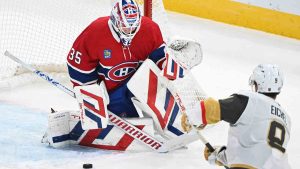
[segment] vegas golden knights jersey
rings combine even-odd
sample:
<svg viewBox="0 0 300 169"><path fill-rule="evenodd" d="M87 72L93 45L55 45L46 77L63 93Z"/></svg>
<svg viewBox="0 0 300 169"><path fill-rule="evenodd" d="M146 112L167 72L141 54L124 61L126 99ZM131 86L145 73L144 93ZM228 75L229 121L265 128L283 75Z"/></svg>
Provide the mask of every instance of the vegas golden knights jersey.
<svg viewBox="0 0 300 169"><path fill-rule="evenodd" d="M286 151L290 136L290 130L291 124L290 119L283 108L273 99L262 94L250 91L242 91L227 99L219 100L221 112L221 119L230 123L230 127L226 152L227 161L230 168L243 168L272 169L290 169L287 158L287 154Z"/></svg>

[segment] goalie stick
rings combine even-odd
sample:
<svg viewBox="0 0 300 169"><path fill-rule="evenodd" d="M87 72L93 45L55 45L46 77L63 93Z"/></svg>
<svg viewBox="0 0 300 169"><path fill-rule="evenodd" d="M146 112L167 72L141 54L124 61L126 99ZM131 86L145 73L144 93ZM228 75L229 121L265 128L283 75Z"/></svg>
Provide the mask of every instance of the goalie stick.
<svg viewBox="0 0 300 169"><path fill-rule="evenodd" d="M195 134L191 134L183 135L181 138L180 136L171 140L166 141L163 143L139 129L130 123L114 114L113 112L108 111L109 115L110 123L118 128L125 133L129 135L139 142L157 152L166 152L180 148L183 146L196 140ZM56 87L68 94L74 98L76 98L76 96L74 92L70 89L66 87L45 73L38 70L27 64L16 57L7 51L3 54L21 65L45 80Z"/></svg>

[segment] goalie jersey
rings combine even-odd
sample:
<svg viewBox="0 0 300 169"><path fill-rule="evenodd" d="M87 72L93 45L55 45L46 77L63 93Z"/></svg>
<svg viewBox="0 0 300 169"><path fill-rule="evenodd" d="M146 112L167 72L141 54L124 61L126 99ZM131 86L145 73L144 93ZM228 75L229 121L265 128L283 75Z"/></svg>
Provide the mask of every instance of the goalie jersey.
<svg viewBox="0 0 300 169"><path fill-rule="evenodd" d="M149 58L161 68L165 58L165 45L158 25L150 19L146 17L142 17L141 24L139 30L133 39L129 47L123 47L118 35L116 31L114 31L109 20L109 17L101 17L90 24L79 36L74 43L68 55L67 61L69 74L72 82L74 86L81 85L87 85L95 83L99 80L104 81L108 91L109 92L117 88L131 77L145 59Z"/></svg>
<svg viewBox="0 0 300 169"><path fill-rule="evenodd" d="M228 138L228 143L226 151L226 155L228 164L231 168L244 168L271 169L288 169L290 168L288 163L286 150L290 135L290 118L279 104L273 99L265 95L250 91L242 91L227 99L219 100L221 119L230 123L230 128Z"/></svg>

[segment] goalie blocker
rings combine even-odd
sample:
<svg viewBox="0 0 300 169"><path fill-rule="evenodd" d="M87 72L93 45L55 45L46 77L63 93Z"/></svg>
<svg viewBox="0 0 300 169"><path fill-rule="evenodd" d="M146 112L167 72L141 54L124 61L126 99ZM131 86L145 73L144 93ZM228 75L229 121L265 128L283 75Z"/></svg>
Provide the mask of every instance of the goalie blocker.
<svg viewBox="0 0 300 169"><path fill-rule="evenodd" d="M109 118L108 120L107 106L109 103L109 98L104 82L101 82L99 85L97 84L82 86L75 86L74 89L79 104L80 110L80 118L82 127L84 130L93 129L106 128L108 123Z"/></svg>

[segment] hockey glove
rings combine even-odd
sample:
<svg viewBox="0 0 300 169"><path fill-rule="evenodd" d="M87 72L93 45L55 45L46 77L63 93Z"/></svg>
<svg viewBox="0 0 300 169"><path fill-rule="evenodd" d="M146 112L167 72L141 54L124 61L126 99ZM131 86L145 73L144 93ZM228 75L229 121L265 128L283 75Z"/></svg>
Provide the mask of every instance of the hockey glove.
<svg viewBox="0 0 300 169"><path fill-rule="evenodd" d="M227 160L225 150L226 150L226 146L218 146L214 147L215 149L216 150L212 152L211 153L207 147L205 147L204 154L205 159L212 165L227 166Z"/></svg>
<svg viewBox="0 0 300 169"><path fill-rule="evenodd" d="M188 132L190 131L192 127L198 130L199 130L203 129L206 125L206 119L202 114L206 112L203 112L201 104L204 104L202 100L201 100L199 105L199 102L194 102L187 106L189 108L187 112L188 113L183 113L181 120L181 125L184 131L185 129L187 133Z"/></svg>
<svg viewBox="0 0 300 169"><path fill-rule="evenodd" d="M193 125L193 123L191 123L187 115L185 114L187 113L183 113L181 117L181 126L183 130L184 131L188 133L189 132L193 129L191 128L195 128L197 130L201 130L205 128L206 126L205 124Z"/></svg>
<svg viewBox="0 0 300 169"><path fill-rule="evenodd" d="M187 113L183 113L181 117L181 126L184 132L190 132L192 128L191 124L189 123L188 118L186 114Z"/></svg>
<svg viewBox="0 0 300 169"><path fill-rule="evenodd" d="M176 61L178 63L183 67L190 70L193 67L201 63L203 57L200 43L195 40L192 40L179 37L173 37L170 41L169 45L168 46L168 52Z"/></svg>

